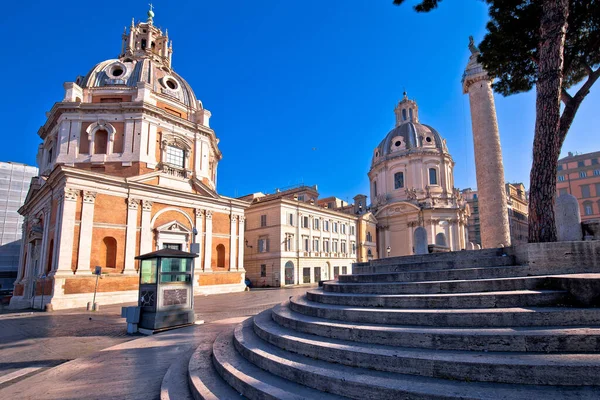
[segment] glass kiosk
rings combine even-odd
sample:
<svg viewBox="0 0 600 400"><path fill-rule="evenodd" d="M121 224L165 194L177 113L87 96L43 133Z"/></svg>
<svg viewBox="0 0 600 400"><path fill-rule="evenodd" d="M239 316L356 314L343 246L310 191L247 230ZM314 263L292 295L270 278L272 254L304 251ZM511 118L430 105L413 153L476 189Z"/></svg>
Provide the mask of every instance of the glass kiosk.
<svg viewBox="0 0 600 400"><path fill-rule="evenodd" d="M140 277L138 305L140 309L139 328L151 330L156 330L194 323L195 317L193 306L193 259L199 256L197 254L171 249L162 249L157 251L136 257L135 259L140 261Z"/></svg>

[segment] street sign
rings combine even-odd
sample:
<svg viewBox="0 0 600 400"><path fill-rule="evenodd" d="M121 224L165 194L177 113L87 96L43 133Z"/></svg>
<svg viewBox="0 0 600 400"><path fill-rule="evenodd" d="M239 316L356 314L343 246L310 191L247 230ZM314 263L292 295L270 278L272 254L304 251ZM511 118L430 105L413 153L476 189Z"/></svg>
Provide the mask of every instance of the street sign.
<svg viewBox="0 0 600 400"><path fill-rule="evenodd" d="M100 266L96 266L95 268L94 275L101 275L101 273L102 267Z"/></svg>

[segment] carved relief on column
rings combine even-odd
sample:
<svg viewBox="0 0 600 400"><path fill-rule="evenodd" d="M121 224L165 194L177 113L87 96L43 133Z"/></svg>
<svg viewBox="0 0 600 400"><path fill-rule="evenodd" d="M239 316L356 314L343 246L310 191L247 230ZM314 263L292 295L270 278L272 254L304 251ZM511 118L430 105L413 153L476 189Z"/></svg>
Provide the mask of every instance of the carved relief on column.
<svg viewBox="0 0 600 400"><path fill-rule="evenodd" d="M127 201L128 209L133 210L137 210L139 207L139 199L132 198L128 198Z"/></svg>
<svg viewBox="0 0 600 400"><path fill-rule="evenodd" d="M143 211L150 211L152 210L153 202L148 200L143 200L142 203Z"/></svg>
<svg viewBox="0 0 600 400"><path fill-rule="evenodd" d="M65 188L64 191L64 199L66 200L73 201L77 201L77 199L79 195L79 190L74 189L70 188Z"/></svg>
<svg viewBox="0 0 600 400"><path fill-rule="evenodd" d="M97 194L96 192L88 191L84 191L83 200L84 203L94 203Z"/></svg>

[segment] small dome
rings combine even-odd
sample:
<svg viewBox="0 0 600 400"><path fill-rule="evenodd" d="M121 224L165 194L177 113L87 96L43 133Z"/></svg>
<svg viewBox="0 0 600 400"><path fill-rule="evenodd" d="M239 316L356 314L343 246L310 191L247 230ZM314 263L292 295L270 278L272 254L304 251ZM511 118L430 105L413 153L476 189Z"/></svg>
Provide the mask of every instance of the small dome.
<svg viewBox="0 0 600 400"><path fill-rule="evenodd" d="M82 87L88 88L101 87L114 87L125 86L133 88L140 82L145 82L152 85L152 90L158 93L172 97L189 107L193 109L197 109L199 104L195 95L191 87L182 77L149 58L138 59L122 58L107 60L102 62L93 67L78 84Z"/></svg>

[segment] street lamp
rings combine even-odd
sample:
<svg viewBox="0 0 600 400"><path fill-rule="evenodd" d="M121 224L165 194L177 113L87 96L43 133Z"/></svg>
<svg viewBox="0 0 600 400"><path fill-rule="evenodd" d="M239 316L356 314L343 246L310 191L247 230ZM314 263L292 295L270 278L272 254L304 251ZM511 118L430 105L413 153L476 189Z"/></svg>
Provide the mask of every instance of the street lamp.
<svg viewBox="0 0 600 400"><path fill-rule="evenodd" d="M386 250L387 252L387 257L388 257L390 256L391 248L389 245Z"/></svg>

